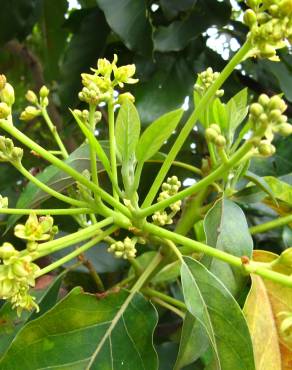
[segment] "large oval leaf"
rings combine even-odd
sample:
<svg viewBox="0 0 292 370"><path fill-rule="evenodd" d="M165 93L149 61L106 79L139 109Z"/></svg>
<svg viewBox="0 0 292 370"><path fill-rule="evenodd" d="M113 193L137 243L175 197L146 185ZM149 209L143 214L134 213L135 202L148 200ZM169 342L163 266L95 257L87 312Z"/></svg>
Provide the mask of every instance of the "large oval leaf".
<svg viewBox="0 0 292 370"><path fill-rule="evenodd" d="M239 306L225 286L209 271L199 262L189 257L184 257L181 269L181 274L184 298L188 311L195 317L205 330L212 347L214 356L210 368L218 370L255 370L252 345L251 340L246 322Z"/></svg>
<svg viewBox="0 0 292 370"><path fill-rule="evenodd" d="M223 198L216 202L207 214L204 221L204 227L207 239L207 244L223 251L239 257L243 256L252 257L253 242L250 234L245 216L240 207L230 200ZM241 289L246 280L246 278L238 268L233 267L226 263L218 260L207 257L205 257L203 261L208 268L225 284L233 295L237 295Z"/></svg>
<svg viewBox="0 0 292 370"><path fill-rule="evenodd" d="M157 320L157 313L153 306L139 294L135 294L132 299L125 305L129 293L125 291L110 294L102 299L98 299L95 295L83 293L80 288L75 288L70 294L46 314L37 319L30 322L21 330L0 362L0 369L11 370L19 369L21 363L21 370L34 370L46 368L84 370L89 368L93 370L108 369L116 370L124 369L145 369L153 370L157 369L157 356L152 344L152 336ZM96 352L98 345L100 350ZM108 328L112 328L111 333Z"/></svg>

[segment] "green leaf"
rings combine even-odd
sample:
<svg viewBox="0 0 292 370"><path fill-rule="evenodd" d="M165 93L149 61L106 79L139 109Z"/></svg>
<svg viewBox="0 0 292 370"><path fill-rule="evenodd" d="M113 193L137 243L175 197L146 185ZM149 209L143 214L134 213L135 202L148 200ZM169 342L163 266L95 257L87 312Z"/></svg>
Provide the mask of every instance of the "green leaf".
<svg viewBox="0 0 292 370"><path fill-rule="evenodd" d="M60 97L63 107L73 106L78 100L77 96L81 86L81 81L80 74L89 70L89 68L95 66L97 59L103 55L104 49L109 32L109 28L103 14L97 7L94 8L78 10L71 13L66 25L71 25L72 38L67 46L61 69Z"/></svg>
<svg viewBox="0 0 292 370"><path fill-rule="evenodd" d="M63 27L68 6L68 2L65 0L44 0L43 3L42 16L40 20L40 28L42 35L42 42L45 44L41 47L44 54L44 69L46 80L58 79L59 73L59 62L65 48L68 35L68 31Z"/></svg>
<svg viewBox="0 0 292 370"><path fill-rule="evenodd" d="M116 141L117 147L121 161L130 162L135 156L135 152L137 144L139 140L140 132L140 120L139 115L133 103L128 99L121 107L116 120L116 125L115 129L116 133Z"/></svg>
<svg viewBox="0 0 292 370"><path fill-rule="evenodd" d="M234 134L237 128L243 121L247 115L248 111L247 100L247 88L244 88L229 100L226 106L226 108L228 119L228 124L227 131L228 129L229 142L232 143Z"/></svg>
<svg viewBox="0 0 292 370"><path fill-rule="evenodd" d="M221 370L233 370L237 369L244 370L255 370L252 345L247 325L241 310L239 306L232 296L227 288L222 284L220 280L209 271L199 262L189 257L184 257L181 269L182 286L186 305L189 312L195 317L205 330L208 337L214 353L212 369Z"/></svg>
<svg viewBox="0 0 292 370"><path fill-rule="evenodd" d="M246 178L252 182L256 185L258 185L264 192L268 194L275 203L276 205L278 204L273 192L273 191L269 185L265 180L265 179L249 171L248 170L244 176Z"/></svg>
<svg viewBox="0 0 292 370"><path fill-rule="evenodd" d="M250 234L245 216L240 207L230 200L224 198L217 201L207 214L204 221L204 227L208 245L238 257L245 256L252 258L253 242ZM243 275L239 269L219 260L206 257L203 258L204 262L211 272L215 274L226 286L235 297L241 290L246 281L246 276Z"/></svg>
<svg viewBox="0 0 292 370"><path fill-rule="evenodd" d="M291 185L272 176L267 176L263 179L267 182L273 193L276 198L286 203L291 206L292 206L292 187Z"/></svg>
<svg viewBox="0 0 292 370"><path fill-rule="evenodd" d="M180 12L184 12L194 7L197 1L198 0L182 0L178 1L174 0L160 0L160 2L162 9L164 13L167 17L168 19L176 17Z"/></svg>
<svg viewBox="0 0 292 370"><path fill-rule="evenodd" d="M146 129L141 136L137 146L136 155L138 162L144 162L149 159L155 154L156 154L164 143L170 136L173 132L181 119L183 112L182 108L174 111L167 113L156 120L150 125Z"/></svg>
<svg viewBox="0 0 292 370"><path fill-rule="evenodd" d="M0 23L1 27L0 38L0 44L3 44L12 39L16 38L22 40L30 33L39 16L40 16L41 10L42 2L38 0L2 0L1 2Z"/></svg>
<svg viewBox="0 0 292 370"><path fill-rule="evenodd" d="M28 322L47 312L50 308L54 306L57 300L60 288L64 275L65 274L60 274L46 289L42 290L33 289L32 294L37 297L36 301L40 308L40 312L33 311L32 313L27 311L22 313L21 317L19 318L15 309L12 309L11 303L7 302L1 307L0 312L0 356L1 357L5 352L9 346L13 339L22 327Z"/></svg>
<svg viewBox="0 0 292 370"><path fill-rule="evenodd" d="M67 174L50 164L43 172L36 176L38 179L58 192L62 192L66 188L75 183L75 180ZM16 208L35 208L52 196L39 189L34 183L29 182L17 201ZM72 153L65 162L79 172L90 168L89 152L89 148L87 144L83 144ZM11 215L8 219L6 231L10 229L21 216L17 215ZM99 172L104 171L104 169L99 161L97 161L98 170Z"/></svg>
<svg viewBox="0 0 292 370"><path fill-rule="evenodd" d="M213 102L210 108L211 108L212 113L211 117L212 121L208 123L210 123L214 122L218 124L223 132L227 130L228 126L228 121L229 119L226 104L222 103L219 98L216 98Z"/></svg>
<svg viewBox="0 0 292 370"><path fill-rule="evenodd" d="M136 294L127 302L129 295L126 291L109 294L100 300L94 295L82 292L80 288L75 288L61 301L55 307L39 318L28 323L19 333L0 362L0 368L7 370L16 370L21 363L21 370L26 370L48 368L69 369L117 369L157 369L157 356L153 347L152 336L157 320L157 314L152 304L147 301L140 294Z"/></svg>
<svg viewBox="0 0 292 370"><path fill-rule="evenodd" d="M205 331L203 327L197 319L191 314L187 312L184 319L180 342L179 350L178 355L174 369L180 369L185 366L192 363L202 356L209 346L209 341Z"/></svg>
<svg viewBox="0 0 292 370"><path fill-rule="evenodd" d="M144 0L119 0L118 2L115 0L97 0L97 4L104 13L108 23L114 32L122 39L124 43L130 50L134 50L143 55L150 55L152 51L152 30L147 14L146 5Z"/></svg>

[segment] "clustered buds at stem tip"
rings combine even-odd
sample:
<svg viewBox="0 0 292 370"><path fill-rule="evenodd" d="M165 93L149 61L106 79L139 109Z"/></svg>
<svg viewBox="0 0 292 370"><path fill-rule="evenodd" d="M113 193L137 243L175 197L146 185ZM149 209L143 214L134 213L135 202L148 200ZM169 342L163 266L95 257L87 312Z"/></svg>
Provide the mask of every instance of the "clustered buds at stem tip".
<svg viewBox="0 0 292 370"><path fill-rule="evenodd" d="M157 225L162 226L173 223L173 218L176 214L176 213L180 211L181 206L181 202L180 200L171 204L169 207L171 210L170 214L166 212L165 209L155 212L152 216L153 223ZM181 182L178 180L177 176L173 176L166 179L168 180L162 184L162 190L159 195L157 200L159 202L169 198L174 195L178 192L181 186Z"/></svg>
<svg viewBox="0 0 292 370"><path fill-rule="evenodd" d="M219 72L213 72L213 69L210 67L208 67L207 70L202 72L198 74L198 78L195 85L194 86L195 91L202 96L205 94L205 93L209 88L215 81L219 76ZM216 97L221 97L224 95L224 91L225 90L221 89L216 91Z"/></svg>
<svg viewBox="0 0 292 370"><path fill-rule="evenodd" d="M112 253L116 258L131 259L136 257L137 250L136 250L135 246L137 242L138 239L136 237L132 238L127 237L122 241L118 241L110 245L109 249L108 247L108 252Z"/></svg>

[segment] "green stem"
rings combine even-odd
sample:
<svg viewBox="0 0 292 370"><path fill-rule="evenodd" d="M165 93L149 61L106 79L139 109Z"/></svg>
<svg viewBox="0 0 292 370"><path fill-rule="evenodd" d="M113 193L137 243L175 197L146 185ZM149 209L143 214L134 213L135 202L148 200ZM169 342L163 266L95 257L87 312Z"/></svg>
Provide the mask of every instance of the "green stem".
<svg viewBox="0 0 292 370"><path fill-rule="evenodd" d="M98 354L102 349L104 344L107 340L115 327L124 313L130 303L138 291L140 290L151 274L159 264L161 262L162 256L158 253L149 264L133 286L130 291L130 293L124 302L119 309L111 323L102 338L99 342L96 349L91 357L91 359L86 368L86 370L92 369L92 366L95 361Z"/></svg>
<svg viewBox="0 0 292 370"><path fill-rule="evenodd" d="M168 303L159 298L152 297L151 300L152 301L156 303L162 307L167 309L168 310L173 312L177 315L183 319L185 318L185 314L182 311Z"/></svg>
<svg viewBox="0 0 292 370"><path fill-rule="evenodd" d="M93 225L66 236L53 240L43 243L39 245L37 250L37 254L34 258L34 260L48 254L52 253L56 251L78 243L90 238L100 233L100 229L109 225L113 222L113 218L109 217L96 224ZM19 253L23 256L28 254L28 250L25 250Z"/></svg>
<svg viewBox="0 0 292 370"><path fill-rule="evenodd" d="M146 287L147 288L143 288L142 293L145 293L147 296L160 298L160 299L173 305L184 310L188 309L187 308L185 304L185 303L170 296L154 289Z"/></svg>
<svg viewBox="0 0 292 370"><path fill-rule="evenodd" d="M54 165L68 174L76 180L90 189L94 192L96 192L109 204L118 210L123 214L128 217L132 216L131 215L130 211L122 204L115 199L109 194L105 191L87 179L76 170L71 167L66 163L53 155L29 138L20 131L14 126L10 125L4 120L0 120L0 127L10 134L25 145L36 152L42 157Z"/></svg>
<svg viewBox="0 0 292 370"><path fill-rule="evenodd" d="M74 199L70 197L64 195L53 189L41 182L38 178L34 176L21 165L15 165L16 169L25 177L39 188L45 192L58 199L73 206L82 207L88 207L88 203Z"/></svg>
<svg viewBox="0 0 292 370"><path fill-rule="evenodd" d="M249 228L251 234L263 233L272 229L286 225L290 223L292 223L292 215L286 215L288 216L281 217L271 221L258 225Z"/></svg>
<svg viewBox="0 0 292 370"><path fill-rule="evenodd" d="M174 166L186 169L187 170L200 176L203 176L202 170L192 165L178 161L173 161L172 164L172 166ZM144 163L162 163L165 161L161 160L150 160L152 159L148 160Z"/></svg>
<svg viewBox="0 0 292 370"><path fill-rule="evenodd" d="M91 170L91 174L93 183L97 186L99 186L98 175L97 171L96 158L96 154L94 149L92 145L89 145L90 149L90 156ZM89 125L94 131L94 122L95 106L93 105L89 105ZM99 198L95 192L94 195L96 200L99 199Z"/></svg>
<svg viewBox="0 0 292 370"><path fill-rule="evenodd" d="M254 273L265 278L281 284L287 286L292 287L292 277L275 272L268 269L264 267L260 266L255 262L251 261L247 264L243 264L241 258L232 255L225 252L188 238L157 226L146 222L143 227L144 231L145 231L158 236L162 238L168 239L176 244L183 245L186 252L192 251L203 253L207 255L226 262L231 265L241 268L243 272L250 273Z"/></svg>
<svg viewBox="0 0 292 370"><path fill-rule="evenodd" d="M206 108L209 100L213 97L216 92L233 71L236 66L240 63L249 51L252 46L248 40L233 57L222 71L219 76L214 83L208 90L202 98L200 102L191 115L186 123L183 127L180 133L167 156L159 172L156 177L146 198L143 203L142 207L147 207L151 205L165 177L177 155L191 131L199 116Z"/></svg>
<svg viewBox="0 0 292 370"><path fill-rule="evenodd" d="M103 232L98 236L94 238L90 241L83 245L82 247L78 248L72 252L60 259L40 270L36 273L35 278L37 278L48 273L49 272L61 266L82 253L83 253L90 248L94 246L99 242L119 228L115 225L110 227L110 228Z"/></svg>
<svg viewBox="0 0 292 370"><path fill-rule="evenodd" d="M95 212L95 210L90 208L76 208L54 209L19 209L5 208L1 208L0 210L0 214L7 214L24 215L28 215L32 213L32 212L36 214L37 215L71 215L86 214L90 214Z"/></svg>
<svg viewBox="0 0 292 370"><path fill-rule="evenodd" d="M42 108L41 111L42 115L48 126L53 136L61 151L62 155L64 159L67 159L69 155L57 131L56 127L51 120L47 112L46 108Z"/></svg>
<svg viewBox="0 0 292 370"><path fill-rule="evenodd" d="M155 212L165 208L176 201L181 200L205 188L214 182L218 179L222 177L222 175L238 163L245 154L248 153L253 146L254 145L252 139L243 145L229 160L227 163L222 164L215 170L210 174L195 184L179 192L175 195L167 199L157 203L149 207L137 211L137 217L143 218L149 216Z"/></svg>
<svg viewBox="0 0 292 370"><path fill-rule="evenodd" d="M116 148L115 129L114 108L114 103L109 101L108 106L108 117L109 133L110 153L110 158L111 168L113 179L113 180L117 185L118 183L117 171L116 154ZM113 195L116 200L120 199L119 198L119 197L114 186L113 187Z"/></svg>

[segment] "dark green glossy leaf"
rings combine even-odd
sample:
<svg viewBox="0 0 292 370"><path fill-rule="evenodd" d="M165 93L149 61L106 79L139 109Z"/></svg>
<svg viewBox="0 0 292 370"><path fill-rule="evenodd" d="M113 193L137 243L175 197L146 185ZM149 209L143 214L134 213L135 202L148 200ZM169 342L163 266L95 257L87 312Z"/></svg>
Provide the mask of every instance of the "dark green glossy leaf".
<svg viewBox="0 0 292 370"><path fill-rule="evenodd" d="M30 33L39 16L41 12L42 1L36 0L2 0L1 2L0 23L1 27L0 38L0 44L4 43L15 38L22 40Z"/></svg>
<svg viewBox="0 0 292 370"><path fill-rule="evenodd" d="M140 120L139 115L133 103L128 100L121 106L116 121L116 125L115 130L117 147L121 161L130 162L135 156L135 152L137 144L139 140L140 132Z"/></svg>
<svg viewBox="0 0 292 370"><path fill-rule="evenodd" d="M221 282L218 278L209 271L199 262L189 257L184 257L181 269L181 274L184 298L189 312L195 317L205 330L208 337L214 353L213 360L211 368L218 370L233 370L237 369L244 370L255 370L252 345L247 325L243 315L239 306L232 296L229 291Z"/></svg>
<svg viewBox="0 0 292 370"><path fill-rule="evenodd" d="M68 36L68 31L64 28L65 16L66 11L67 13L68 3L66 0L43 0L42 16L40 20L41 30L44 43L45 43L43 49L45 64L44 62L46 80L50 80L58 78L59 72L59 64L60 58L63 54Z"/></svg>
<svg viewBox="0 0 292 370"><path fill-rule="evenodd" d="M160 3L163 11L166 16L171 19L172 18L176 17L180 12L183 12L188 10L192 8L196 5L197 0L179 0L181 1L173 0L160 0Z"/></svg>
<svg viewBox="0 0 292 370"><path fill-rule="evenodd" d="M42 290L32 290L32 294L37 298L36 300L40 308L40 312L38 313L34 311L32 313L25 311L22 314L20 318L18 317L15 309L12 309L11 305L8 301L1 307L0 312L0 357L3 355L9 346L13 339L22 327L28 322L36 318L41 314L43 314L55 305L58 297L59 291L64 275L65 274L60 274L46 289Z"/></svg>
<svg viewBox="0 0 292 370"><path fill-rule="evenodd" d="M125 291L121 291L117 294L113 293L99 300L95 295L83 293L80 288L76 288L52 309L39 318L27 324L19 333L1 361L0 368L7 370L15 370L21 362L21 370L27 370L49 368L85 370L112 369L119 370L123 368L134 369L144 369L155 370L157 366L157 356L153 347L152 339L153 331L157 321L157 314L153 306L139 294L135 294L132 300L125 302L129 294Z"/></svg>
<svg viewBox="0 0 292 370"><path fill-rule="evenodd" d="M209 341L205 331L203 327L195 317L187 311L184 321L182 330L178 356L176 362L174 369L181 369L182 367L192 363L198 359L207 349L209 345Z"/></svg>
<svg viewBox="0 0 292 370"><path fill-rule="evenodd" d="M145 2L144 0L119 0L118 2L114 0L97 0L97 3L104 13L108 23L114 32L120 36L126 46L131 50L138 51L140 54L147 55L151 54L152 50L152 32L150 23L147 16L147 12Z"/></svg>
<svg viewBox="0 0 292 370"><path fill-rule="evenodd" d="M252 257L253 243L244 214L240 207L230 200L224 198L217 201L207 214L204 221L204 227L207 239L207 244L215 248L239 257L243 256ZM209 269L213 273L223 282L233 295L237 295L240 291L246 281L246 278L239 269L216 259L212 259L208 257L204 257L204 262Z"/></svg>
<svg viewBox="0 0 292 370"><path fill-rule="evenodd" d="M106 23L103 13L98 8L92 8L88 9L82 9L73 12L68 20L69 23L74 32L67 47L63 62L61 68L61 74L60 95L63 106L66 107L65 113L67 113L67 108L77 102L77 94L81 87L81 79L80 74L89 71L89 67L95 67L97 59L103 55L106 40L109 32L109 28Z"/></svg>
<svg viewBox="0 0 292 370"><path fill-rule="evenodd" d="M167 113L156 120L150 125L146 129L141 136L137 146L136 155L138 162L144 162L154 156L159 150L164 143L170 136L173 132L181 119L183 112L182 108L174 111Z"/></svg>

